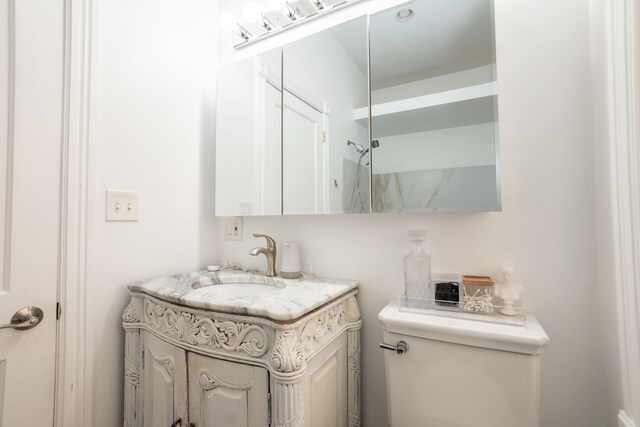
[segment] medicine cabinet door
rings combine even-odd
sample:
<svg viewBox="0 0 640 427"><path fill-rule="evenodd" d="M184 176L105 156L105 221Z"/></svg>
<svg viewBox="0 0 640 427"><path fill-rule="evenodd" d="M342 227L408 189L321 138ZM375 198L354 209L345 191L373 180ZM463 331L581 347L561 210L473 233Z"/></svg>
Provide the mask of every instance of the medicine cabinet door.
<svg viewBox="0 0 640 427"><path fill-rule="evenodd" d="M372 15L370 19L371 117L373 147L372 152L372 203L374 212L435 211L500 211L497 92L493 6L493 0L415 0ZM358 110L357 117L363 120L370 115L365 108Z"/></svg>
<svg viewBox="0 0 640 427"><path fill-rule="evenodd" d="M356 120L353 113L359 108L366 108L368 104L367 47L367 20L364 16L288 44L283 47L283 144L282 148L283 168L283 214L316 214L370 212L368 138L369 140L368 120Z"/></svg>
<svg viewBox="0 0 640 427"><path fill-rule="evenodd" d="M280 215L282 210L281 179L281 98L281 49L276 49L218 69L217 80L216 163L216 182L215 195L217 216Z"/></svg>

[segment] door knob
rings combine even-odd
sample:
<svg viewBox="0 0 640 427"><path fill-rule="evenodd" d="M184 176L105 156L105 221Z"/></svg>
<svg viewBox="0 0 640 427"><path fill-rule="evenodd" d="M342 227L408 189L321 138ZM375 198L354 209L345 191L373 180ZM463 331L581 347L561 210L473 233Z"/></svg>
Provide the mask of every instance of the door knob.
<svg viewBox="0 0 640 427"><path fill-rule="evenodd" d="M180 426L182 425L182 421L181 418L179 418L173 422L170 427L175 427Z"/></svg>
<svg viewBox="0 0 640 427"><path fill-rule="evenodd" d="M23 330L30 329L38 325L42 321L43 317L43 311L39 307L33 306L29 306L21 309L16 312L12 317L9 324L0 325L0 329L11 328L19 330Z"/></svg>

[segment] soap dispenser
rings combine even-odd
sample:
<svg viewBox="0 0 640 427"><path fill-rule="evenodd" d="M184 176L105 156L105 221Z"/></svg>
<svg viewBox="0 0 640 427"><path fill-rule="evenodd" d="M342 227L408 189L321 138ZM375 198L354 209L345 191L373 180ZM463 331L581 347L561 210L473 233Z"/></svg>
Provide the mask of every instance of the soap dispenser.
<svg viewBox="0 0 640 427"><path fill-rule="evenodd" d="M409 240L412 242L413 246L409 254L404 257L405 297L411 299L419 299L430 300L434 298L430 283L431 279L431 257L425 251L422 246L425 239L426 233L424 230L411 230L408 232Z"/></svg>

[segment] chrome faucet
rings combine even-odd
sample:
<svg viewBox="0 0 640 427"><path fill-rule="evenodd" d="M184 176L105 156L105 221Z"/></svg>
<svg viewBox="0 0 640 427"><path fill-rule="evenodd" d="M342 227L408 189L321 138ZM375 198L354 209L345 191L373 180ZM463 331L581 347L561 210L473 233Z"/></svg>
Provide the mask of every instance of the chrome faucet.
<svg viewBox="0 0 640 427"><path fill-rule="evenodd" d="M265 274L268 277L273 277L277 275L275 268L276 254L277 249L275 240L269 236L261 234L255 234L254 232L253 236L257 238L260 237L264 237L267 242L267 247L257 247L252 249L249 253L250 255L255 256L262 254L266 255L267 261L267 270Z"/></svg>

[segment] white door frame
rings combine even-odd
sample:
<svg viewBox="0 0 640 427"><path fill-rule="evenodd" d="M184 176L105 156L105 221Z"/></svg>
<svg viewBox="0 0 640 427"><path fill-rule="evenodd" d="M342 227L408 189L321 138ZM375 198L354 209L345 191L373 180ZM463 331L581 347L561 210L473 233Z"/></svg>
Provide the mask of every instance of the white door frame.
<svg viewBox="0 0 640 427"><path fill-rule="evenodd" d="M622 392L624 408L620 410L618 417L619 427L637 427L640 420L640 193L638 122L640 102L639 93L639 59L637 39L640 34L638 19L639 8L635 0L616 0L607 2L607 17L606 38L608 93L608 123L610 151L612 227L614 250L615 279L617 298L619 349L620 355Z"/></svg>
<svg viewBox="0 0 640 427"><path fill-rule="evenodd" d="M88 212L92 197L89 193L89 154L91 113L90 106L92 65L95 49L99 7L99 2L91 0L65 0L65 47L63 140L62 191L60 234L59 283L58 296L62 309L62 315L58 325L56 386L54 426L93 426L92 412L93 406L93 331L89 292L86 281L88 242Z"/></svg>

